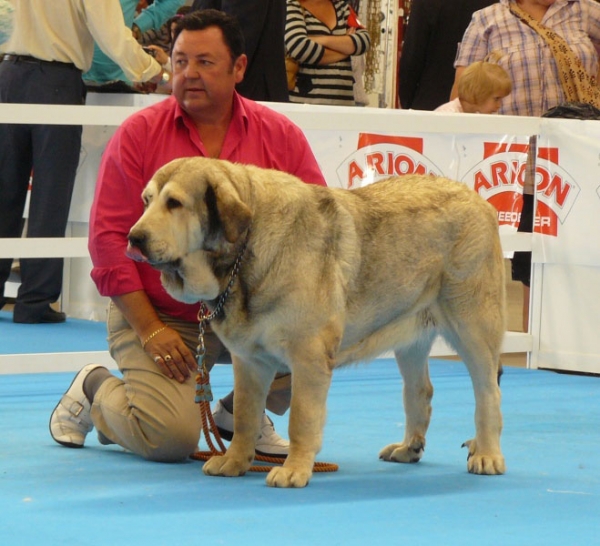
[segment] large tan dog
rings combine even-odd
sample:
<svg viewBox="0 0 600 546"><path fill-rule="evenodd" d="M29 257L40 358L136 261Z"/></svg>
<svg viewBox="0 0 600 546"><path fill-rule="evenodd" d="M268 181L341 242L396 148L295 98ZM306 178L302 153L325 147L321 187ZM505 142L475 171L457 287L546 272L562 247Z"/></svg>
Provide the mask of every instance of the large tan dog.
<svg viewBox="0 0 600 546"><path fill-rule="evenodd" d="M415 175L392 178L353 191L309 185L281 172L203 158L175 159L156 173L142 194L148 208L130 232L130 243L139 257L162 271L162 283L173 297L185 302L205 301L211 310L223 298L236 259L243 254L239 269L223 304L223 312L211 322L214 330L233 355L235 400L234 438L226 454L210 459L202 468L208 475L239 476L250 468L268 389L277 371L292 371L292 397L289 421L290 452L284 465L268 473L267 484L280 487L304 487L311 478L315 457L321 447L327 396L333 369L356 361L367 361L387 350L393 350L404 381L405 433L403 441L385 446L379 455L383 460L409 463L421 460L430 419L433 390L428 373L428 355L436 334L441 334L457 351L469 369L475 393L475 438L468 442L468 471L477 474L502 474L506 468L499 444L502 425L499 384L499 353L505 327L504 269L495 210L465 185L443 178Z"/></svg>

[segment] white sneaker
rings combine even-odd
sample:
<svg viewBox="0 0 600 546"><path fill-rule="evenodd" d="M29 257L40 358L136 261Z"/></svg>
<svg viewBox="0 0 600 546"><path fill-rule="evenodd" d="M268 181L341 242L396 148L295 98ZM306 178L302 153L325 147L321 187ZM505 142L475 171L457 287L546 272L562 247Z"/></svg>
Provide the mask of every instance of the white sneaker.
<svg viewBox="0 0 600 546"><path fill-rule="evenodd" d="M101 366L97 364L89 364L80 370L55 408L50 418L49 427L52 438L58 443L67 447L78 448L83 447L86 435L93 429L90 413L91 405L84 393L83 388L84 381L91 371Z"/></svg>
<svg viewBox="0 0 600 546"><path fill-rule="evenodd" d="M272 421L264 412L261 427L261 433L256 444L255 450L258 454L270 456L283 457L287 456L289 449L289 442L280 437L276 432ZM233 414L227 411L219 399L215 407L212 415L219 433L224 440L230 441L233 437Z"/></svg>
<svg viewBox="0 0 600 546"><path fill-rule="evenodd" d="M233 413L228 412L220 400L218 400L212 413L213 419L221 438L227 441L231 441L233 436Z"/></svg>
<svg viewBox="0 0 600 546"><path fill-rule="evenodd" d="M287 457L289 450L289 441L285 440L278 435L274 428L272 420L264 412L261 425L261 434L256 443L255 449L256 453L263 455L277 457Z"/></svg>

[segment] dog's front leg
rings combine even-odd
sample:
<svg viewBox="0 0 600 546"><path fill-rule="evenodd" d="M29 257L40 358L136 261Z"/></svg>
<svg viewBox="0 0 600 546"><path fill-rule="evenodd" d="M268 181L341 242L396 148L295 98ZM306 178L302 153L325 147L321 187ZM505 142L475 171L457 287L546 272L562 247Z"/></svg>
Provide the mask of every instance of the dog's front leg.
<svg viewBox="0 0 600 546"><path fill-rule="evenodd" d="M277 487L305 487L311 478L316 454L320 451L326 414L326 400L331 381L332 373L330 367L322 363L315 365L311 363L307 365L294 366L292 372L292 395L290 413L289 430L290 446L289 453L283 466L273 468L268 475L266 481L268 486Z"/></svg>
<svg viewBox="0 0 600 546"><path fill-rule="evenodd" d="M225 455L212 457L203 465L203 472L208 475L233 477L245 474L253 462L255 454L255 444L260 432L260 425L269 387L275 375L275 370L267 366L241 360L237 356L232 356L234 375L234 433L232 441Z"/></svg>

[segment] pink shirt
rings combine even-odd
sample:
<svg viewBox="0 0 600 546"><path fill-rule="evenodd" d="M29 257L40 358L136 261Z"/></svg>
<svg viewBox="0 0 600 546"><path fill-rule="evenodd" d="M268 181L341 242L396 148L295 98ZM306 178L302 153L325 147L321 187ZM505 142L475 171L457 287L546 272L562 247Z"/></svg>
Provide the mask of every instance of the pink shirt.
<svg viewBox="0 0 600 546"><path fill-rule="evenodd" d="M160 284L160 273L146 264L135 262L125 256L128 231L143 213L141 192L156 170L175 158L207 155L195 125L172 96L159 103L144 109L128 118L119 128L108 144L102 158L90 220L89 250L94 265L91 275L102 296L115 296L144 289L157 310L172 316L191 321L196 321L198 305L189 305L173 300ZM293 174L308 183L327 185L307 141L301 130L283 115L235 94L233 116L223 144L220 159L280 170Z"/></svg>
<svg viewBox="0 0 600 546"><path fill-rule="evenodd" d="M435 110L436 112L455 113L464 113L461 103L459 98L456 98L451 101L446 103L439 106Z"/></svg>

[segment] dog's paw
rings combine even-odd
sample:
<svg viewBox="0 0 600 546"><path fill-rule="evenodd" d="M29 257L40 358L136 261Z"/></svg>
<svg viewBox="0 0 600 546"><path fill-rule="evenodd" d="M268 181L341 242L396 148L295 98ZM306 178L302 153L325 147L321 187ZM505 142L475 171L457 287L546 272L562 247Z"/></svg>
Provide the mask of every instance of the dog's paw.
<svg viewBox="0 0 600 546"><path fill-rule="evenodd" d="M251 464L251 461L240 461L226 455L221 456L214 456L204 463L202 469L205 475L215 476L236 477L245 474Z"/></svg>
<svg viewBox="0 0 600 546"><path fill-rule="evenodd" d="M385 461L391 462L410 463L415 463L419 462L423 455L425 446L425 440L420 440L410 444L404 443L399 443L391 444L382 449L379 454L379 458Z"/></svg>
<svg viewBox="0 0 600 546"><path fill-rule="evenodd" d="M267 485L272 487L291 488L301 488L307 486L312 475L312 471L282 466L283 467L274 467L267 476L266 481Z"/></svg>
<svg viewBox="0 0 600 546"><path fill-rule="evenodd" d="M483 475L500 475L505 473L506 469L504 458L501 453L485 453L477 451L477 445L475 440L470 440L465 442L462 447L468 447L467 468L469 473Z"/></svg>

